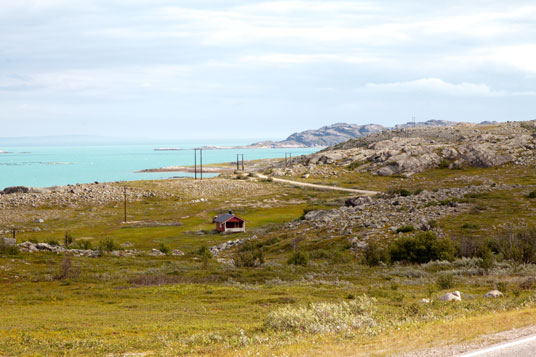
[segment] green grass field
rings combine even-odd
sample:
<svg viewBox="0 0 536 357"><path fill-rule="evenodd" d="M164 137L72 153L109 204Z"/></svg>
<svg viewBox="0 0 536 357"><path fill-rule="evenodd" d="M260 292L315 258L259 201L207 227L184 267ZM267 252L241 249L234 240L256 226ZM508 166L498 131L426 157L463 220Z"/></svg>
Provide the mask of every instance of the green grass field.
<svg viewBox="0 0 536 357"><path fill-rule="evenodd" d="M210 354L215 355L325 355L335 351L341 355L387 355L447 341L460 342L482 334L531 323L536 315L534 285L526 283L536 272L536 267L530 264L521 265L497 260L493 274L483 273L475 259L419 265L366 266L348 250L347 239L339 237L320 239L323 232L315 232L315 239L300 237L299 249L310 256L307 266L287 265L296 237L284 227L286 223L299 219L305 209L339 207L347 196L343 193L294 188L267 182L259 184L253 194L231 196L215 192L206 202L190 202L197 197L172 181L142 181L129 183L133 188L176 193L181 197L151 198L128 202L128 222L182 222L182 226L137 227L122 223L122 203L118 202L99 207L80 205L73 208L40 207L11 209L15 225L28 228L18 235L18 240L62 241L67 231L77 240L90 240L95 247L101 239L110 238L119 244L129 242L137 249L147 252L162 245L185 252L183 256L156 256L116 257L105 254L100 258L70 257L49 253L0 254L0 355L125 355L129 353L152 355ZM342 174L339 185L385 190L392 188L426 189L473 184L486 180L523 186L465 198L478 209L440 220L438 224L446 234L454 238L484 239L509 223L534 220L536 201L526 198L527 186L536 184L534 169L522 168L501 169L435 170L409 178L377 178L355 172ZM267 316L282 307L299 308L322 302L338 305L354 301L364 295L374 299L374 327L369 330L352 329L339 332L314 334L292 330L274 330L266 327ZM257 267L236 267L210 260L205 265L197 252L203 246L213 246L230 239L249 237L254 234L264 251L264 264ZM247 221L248 233L225 235L210 233L212 216L229 208ZM460 304L436 301L439 294L452 290L461 290L464 298ZM483 293L498 287L506 293L504 298L489 300L482 297ZM437 284L444 275L453 276L448 289ZM34 217L47 217L44 224L32 223ZM310 182L330 183L323 178L308 178ZM446 327L450 332L442 335L437 333L439 327ZM433 298L432 304L420 303L423 298ZM470 321L479 321L479 328L472 327ZM43 228L39 233L31 230L36 226ZM232 250L223 256L232 256L236 251Z"/></svg>

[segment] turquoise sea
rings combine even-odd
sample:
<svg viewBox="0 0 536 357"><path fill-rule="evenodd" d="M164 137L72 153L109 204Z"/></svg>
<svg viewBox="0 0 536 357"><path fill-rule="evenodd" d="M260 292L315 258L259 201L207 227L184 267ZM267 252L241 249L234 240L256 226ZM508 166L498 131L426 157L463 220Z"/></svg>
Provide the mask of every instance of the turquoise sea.
<svg viewBox="0 0 536 357"><path fill-rule="evenodd" d="M215 143L157 143L155 144L127 145L61 146L1 146L0 150L9 153L0 153L0 190L6 187L18 185L37 187L45 187L81 183L159 179L181 176L193 176L193 174L173 172L169 173L136 173L137 170L170 166L185 166L194 164L193 148L207 145L216 146L244 145L244 143L221 144ZM244 160L285 157L285 153L292 153L292 157L317 152L319 148L308 148L304 149L229 149L203 150L203 165L215 163L236 161L236 154L244 154ZM179 148L184 150L174 151L155 151L156 148ZM211 176L205 173L204 177Z"/></svg>

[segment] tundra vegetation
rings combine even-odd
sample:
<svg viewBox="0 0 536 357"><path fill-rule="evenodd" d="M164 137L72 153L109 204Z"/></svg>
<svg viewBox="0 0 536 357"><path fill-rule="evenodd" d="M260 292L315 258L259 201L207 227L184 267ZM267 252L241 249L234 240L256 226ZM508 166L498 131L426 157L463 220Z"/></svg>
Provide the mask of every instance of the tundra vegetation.
<svg viewBox="0 0 536 357"><path fill-rule="evenodd" d="M16 227L18 247L0 240L0 355L125 355L133 352L148 355L210 354L215 355L302 355L317 354L360 355L402 353L433 345L466 341L484 334L529 324L536 318L536 236L535 223L536 201L530 196L536 189L535 165L510 163L497 166L449 168L442 164L406 177L402 175L380 176L343 165L325 164L305 178L289 173L290 179L380 191L376 198L356 198L346 192L298 188L240 173L202 181L184 180L141 181L127 183L79 185L60 192L30 192L20 189L0 196L0 229L8 236L12 226ZM215 234L212 217L229 209L247 221L248 232L230 235ZM129 186L128 222L123 222L122 188ZM461 291L461 302L443 302L438 297L454 290ZM27 241L54 247L29 253L20 243ZM504 294L503 298L484 298L483 294L496 289Z"/></svg>

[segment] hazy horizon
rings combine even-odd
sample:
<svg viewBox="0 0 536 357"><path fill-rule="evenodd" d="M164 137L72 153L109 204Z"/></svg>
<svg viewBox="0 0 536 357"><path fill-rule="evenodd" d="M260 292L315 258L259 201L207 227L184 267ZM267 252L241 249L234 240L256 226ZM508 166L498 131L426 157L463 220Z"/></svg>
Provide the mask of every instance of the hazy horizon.
<svg viewBox="0 0 536 357"><path fill-rule="evenodd" d="M137 1L21 0L0 3L0 120L3 137L77 135L83 134L130 138L149 137L161 140L188 138L284 139L289 134L338 122L391 126L408 122L414 115L419 122L434 119L469 122L530 120L536 118L536 5L529 0L442 1L339 1L329 2L313 0L280 1L240 0L231 4L214 1L141 0Z"/></svg>

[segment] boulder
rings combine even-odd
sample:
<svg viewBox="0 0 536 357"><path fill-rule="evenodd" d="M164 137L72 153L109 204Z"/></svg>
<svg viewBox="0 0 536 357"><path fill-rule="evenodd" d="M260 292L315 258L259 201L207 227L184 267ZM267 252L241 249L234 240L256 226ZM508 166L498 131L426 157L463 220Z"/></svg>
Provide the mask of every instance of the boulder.
<svg viewBox="0 0 536 357"><path fill-rule="evenodd" d="M171 254L174 256L183 256L185 253L180 250L176 249L174 250L173 250Z"/></svg>
<svg viewBox="0 0 536 357"><path fill-rule="evenodd" d="M461 301L461 294L459 291L455 291L453 292L449 292L441 296L439 299L443 301Z"/></svg>
<svg viewBox="0 0 536 357"><path fill-rule="evenodd" d="M44 219L40 218L36 218L35 220L34 218L34 223L43 223L45 222Z"/></svg>
<svg viewBox="0 0 536 357"><path fill-rule="evenodd" d="M503 293L497 290L494 290L490 291L485 294L484 295L485 298L495 298L502 297L503 295Z"/></svg>

